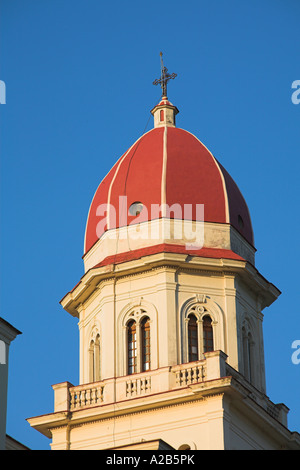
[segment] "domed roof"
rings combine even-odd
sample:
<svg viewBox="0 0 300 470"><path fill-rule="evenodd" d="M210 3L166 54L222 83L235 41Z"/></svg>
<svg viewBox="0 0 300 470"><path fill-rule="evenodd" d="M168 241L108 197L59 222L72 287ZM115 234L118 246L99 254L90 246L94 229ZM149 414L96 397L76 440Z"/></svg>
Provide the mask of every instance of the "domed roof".
<svg viewBox="0 0 300 470"><path fill-rule="evenodd" d="M183 209L187 205L193 209L189 219L198 220L196 205L204 204L204 222L232 225L253 247L254 243L252 225L247 205L238 187L229 174L204 145L192 134L185 130L175 127L175 115L178 111L169 101L163 100L151 111L154 115L155 128L144 134L123 154L100 184L91 203L86 227L84 253L88 252L106 230L118 228L125 225L134 224L136 217L140 223L167 215L150 208L157 208L165 204L172 210L172 205L178 205ZM106 208L106 223L100 222Z"/></svg>

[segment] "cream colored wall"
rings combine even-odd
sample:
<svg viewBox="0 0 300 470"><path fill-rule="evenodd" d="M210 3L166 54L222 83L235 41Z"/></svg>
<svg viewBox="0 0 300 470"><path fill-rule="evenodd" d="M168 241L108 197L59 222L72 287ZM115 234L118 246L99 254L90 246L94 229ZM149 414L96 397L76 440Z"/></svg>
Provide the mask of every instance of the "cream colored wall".
<svg viewBox="0 0 300 470"><path fill-rule="evenodd" d="M175 118L174 107L162 106L158 106L156 110L153 112L154 118L154 127L162 127L166 126L171 127L175 127ZM164 118L161 122L160 117L160 112L163 108L164 114Z"/></svg>
<svg viewBox="0 0 300 470"><path fill-rule="evenodd" d="M255 263L255 250L231 225L205 222L195 222L187 220L181 220L163 218L146 222L134 224L118 229L112 229L105 232L95 245L84 255L84 262L85 272L102 261L108 256L157 245L164 243L186 246L193 245L199 249L203 247L208 248L224 249L233 251L254 265Z"/></svg>
<svg viewBox="0 0 300 470"><path fill-rule="evenodd" d="M240 280L237 280L237 327L239 334L237 335L239 356L239 369L241 373L245 373L243 358L242 329L245 324L249 326L254 342L254 356L255 368L251 371L253 372L252 383L259 389L265 392L266 391L265 370L264 349L263 330L263 314L261 310L261 305L259 296L255 296L246 284Z"/></svg>
<svg viewBox="0 0 300 470"><path fill-rule="evenodd" d="M274 423L267 423L261 420L258 415L246 407L241 407L241 402L238 400L227 399L226 396L223 403L224 409L224 422L225 448L232 450L280 450L284 445L284 440L277 431L281 428L274 427Z"/></svg>
<svg viewBox="0 0 300 470"><path fill-rule="evenodd" d="M186 323L184 319L184 312L187 316L189 306L198 304L201 311L204 307L213 319L214 341L214 349L224 351L228 356L228 363L237 370L243 371L243 354L241 338L241 329L245 316L251 318L257 351L256 385L260 388L264 386L264 366L262 346L262 317L253 293L253 298L242 284L238 284L237 276L229 273L177 269L173 267L158 267L141 273L125 276L116 280L112 279L100 282L94 293L80 308L80 383L89 383L89 345L93 334L100 333L101 349L100 359L101 379L127 375L126 322L131 314L140 316L139 309L145 310L151 321L151 369L189 362L187 356Z"/></svg>
<svg viewBox="0 0 300 470"><path fill-rule="evenodd" d="M193 450L209 449L224 449L223 424L223 416L222 395L205 400L201 400L183 405L165 407L143 412L91 423L71 428L70 434L71 450L83 449L87 450L104 449L138 442L160 438L176 449L185 444L189 444ZM53 434L60 433L53 439L52 450L59 448L66 439L61 430L55 430Z"/></svg>
<svg viewBox="0 0 300 470"><path fill-rule="evenodd" d="M265 421L255 412L246 406L242 397L238 398L221 393L216 393L199 399L193 399L187 402L177 401L175 405L161 406L155 406L155 397L153 397L154 409L149 402L140 412L127 413L113 417L88 420L78 425L62 426L52 429L53 440L51 446L53 450L65 449L76 450L98 450L117 447L149 441L160 438L175 449L185 444L189 445L192 450L248 450L255 449L276 450L284 446L288 447L284 429L274 425L271 421ZM121 403L118 408L122 407Z"/></svg>
<svg viewBox="0 0 300 470"><path fill-rule="evenodd" d="M252 267L241 261L206 259L175 254L160 253L142 259L92 270L84 276L76 288L65 297L63 304L73 316L79 315L80 347L80 384L89 383L89 344L99 333L101 342L100 365L102 381L86 387L74 386L66 383L55 385L55 409L53 414L31 420L32 425L47 435L51 429L53 449L101 449L124 446L143 441L161 439L176 449L186 443L196 450L206 449L279 448L281 442L292 443L288 429L283 439L281 434L285 428L280 420L281 411L273 404L268 404L264 394L264 365L261 309L276 298L266 281ZM132 317L138 322L146 315L151 319L151 371L127 376L126 323ZM214 332L214 349L223 351L228 357L225 365L226 355L217 351L206 354L205 360L181 366L177 365L187 362L186 318L193 307L200 326L205 310L212 317ZM245 321L249 323L255 342L255 388L232 369L243 371L243 352L241 334ZM267 422L269 427L264 436L260 429L265 429ZM273 417L275 412L279 414L276 421Z"/></svg>

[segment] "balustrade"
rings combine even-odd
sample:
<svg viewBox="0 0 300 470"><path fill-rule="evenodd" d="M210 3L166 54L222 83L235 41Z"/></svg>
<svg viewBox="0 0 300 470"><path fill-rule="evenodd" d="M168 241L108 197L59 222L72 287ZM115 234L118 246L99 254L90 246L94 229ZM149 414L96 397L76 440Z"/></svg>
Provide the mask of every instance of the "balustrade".
<svg viewBox="0 0 300 470"><path fill-rule="evenodd" d="M104 384L94 383L92 384L84 385L73 387L69 389L70 401L70 410L72 411L76 409L81 408L88 406L93 406L101 404L103 401L103 396Z"/></svg>
<svg viewBox="0 0 300 470"><path fill-rule="evenodd" d="M54 386L56 397L56 411L65 410L75 411L80 409L112 403L119 401L135 398L149 394L154 394L176 389L219 377L220 368L215 366L210 370L208 367L209 361L213 364L213 358L218 359L220 353L210 353L211 357L207 362L207 359L184 364L177 365L170 367L165 367L144 373L109 379L97 382L75 386L67 382Z"/></svg>
<svg viewBox="0 0 300 470"><path fill-rule="evenodd" d="M130 397L152 392L151 391L151 378L152 377L149 376L145 377L140 377L135 379L131 379L126 381L126 397Z"/></svg>
<svg viewBox="0 0 300 470"><path fill-rule="evenodd" d="M203 363L183 365L175 369L176 382L176 386L181 387L200 382L204 380L206 372L205 367L205 363L201 362Z"/></svg>

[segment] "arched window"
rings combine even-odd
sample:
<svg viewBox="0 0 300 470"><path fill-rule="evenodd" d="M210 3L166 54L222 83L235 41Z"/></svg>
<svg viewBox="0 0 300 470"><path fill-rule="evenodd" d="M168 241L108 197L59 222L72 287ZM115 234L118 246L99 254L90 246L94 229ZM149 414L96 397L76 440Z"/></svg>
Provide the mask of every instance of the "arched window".
<svg viewBox="0 0 300 470"><path fill-rule="evenodd" d="M209 315L205 315L203 318L203 352L205 353L214 350L213 337L212 319Z"/></svg>
<svg viewBox="0 0 300 470"><path fill-rule="evenodd" d="M244 374L247 380L251 382L253 381L253 342L251 333L248 330L247 332L244 326L242 330L243 338L243 344Z"/></svg>
<svg viewBox="0 0 300 470"><path fill-rule="evenodd" d="M128 374L132 374L137 372L137 348L136 327L136 322L134 321L130 321L127 326L128 330L127 329L128 347Z"/></svg>
<svg viewBox="0 0 300 470"><path fill-rule="evenodd" d="M94 382L94 342L93 339L90 343L89 352L89 380L90 382Z"/></svg>
<svg viewBox="0 0 300 470"><path fill-rule="evenodd" d="M100 379L100 337L99 333L96 337L95 341L94 350L94 381L99 381Z"/></svg>
<svg viewBox="0 0 300 470"><path fill-rule="evenodd" d="M224 313L220 306L211 298L203 294L198 294L193 297L185 301L182 306L180 312L180 319L181 323L179 331L180 359L182 363L186 363L197 360L205 360L206 354L211 351L221 350L225 352L225 336Z"/></svg>
<svg viewBox="0 0 300 470"><path fill-rule="evenodd" d="M150 346L150 321L148 317L146 317L142 320L141 325L141 331L142 345L141 343L142 351L142 372L149 370L150 370L151 361Z"/></svg>
<svg viewBox="0 0 300 470"><path fill-rule="evenodd" d="M141 298L138 304L132 302L123 309L119 314L117 325L118 342L116 350L117 357L120 359L117 363L117 375L128 375L138 373L147 373L151 369L157 369L159 365L158 356L159 352L157 346L158 341L157 328L157 312L155 306Z"/></svg>
<svg viewBox="0 0 300 470"><path fill-rule="evenodd" d="M92 382L99 381L100 379L100 336L98 333L95 339L96 340L91 340L89 350L89 381Z"/></svg>
<svg viewBox="0 0 300 470"><path fill-rule="evenodd" d="M190 362L197 361L199 357L198 352L198 330L196 317L193 315L189 315L188 328L188 361Z"/></svg>

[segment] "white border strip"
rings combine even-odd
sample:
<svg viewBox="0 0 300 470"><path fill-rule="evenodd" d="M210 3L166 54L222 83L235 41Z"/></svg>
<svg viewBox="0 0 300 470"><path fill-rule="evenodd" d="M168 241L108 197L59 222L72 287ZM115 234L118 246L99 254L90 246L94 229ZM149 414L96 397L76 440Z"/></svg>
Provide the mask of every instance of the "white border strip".
<svg viewBox="0 0 300 470"><path fill-rule="evenodd" d="M166 217L166 187L167 167L167 126L164 127L163 142L163 163L162 168L161 189L161 201L162 213L162 217Z"/></svg>

